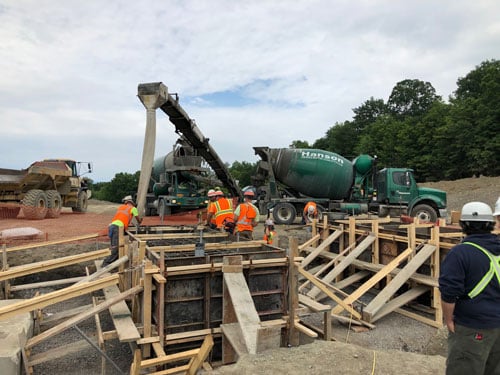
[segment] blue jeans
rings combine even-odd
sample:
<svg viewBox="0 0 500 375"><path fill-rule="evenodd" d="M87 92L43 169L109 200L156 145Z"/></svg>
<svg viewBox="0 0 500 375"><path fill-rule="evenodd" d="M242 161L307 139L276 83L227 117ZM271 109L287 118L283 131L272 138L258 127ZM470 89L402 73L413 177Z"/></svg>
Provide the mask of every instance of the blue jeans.
<svg viewBox="0 0 500 375"><path fill-rule="evenodd" d="M103 267L104 267L110 264L118 259L118 255L119 233L119 226L115 225L116 224L111 224L108 228L108 236L110 239L110 247L111 253L108 257L104 259L102 266Z"/></svg>

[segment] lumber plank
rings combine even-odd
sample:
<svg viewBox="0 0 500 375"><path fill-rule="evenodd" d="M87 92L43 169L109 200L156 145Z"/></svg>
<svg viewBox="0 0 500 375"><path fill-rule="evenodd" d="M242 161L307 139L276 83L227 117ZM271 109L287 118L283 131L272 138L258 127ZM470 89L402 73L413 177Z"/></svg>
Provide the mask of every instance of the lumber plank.
<svg viewBox="0 0 500 375"><path fill-rule="evenodd" d="M315 312L324 312L332 310L332 306L320 303L303 294L299 294L299 302L304 305L306 306Z"/></svg>
<svg viewBox="0 0 500 375"><path fill-rule="evenodd" d="M358 299L367 292L386 276L404 260L408 258L413 252L413 248L408 248L400 254L385 266L346 298L344 300L344 304L351 304ZM332 310L332 314L339 314L343 310L342 306L338 305Z"/></svg>
<svg viewBox="0 0 500 375"><path fill-rule="evenodd" d="M226 287L229 294L237 321L241 328L243 337L247 347L248 352L255 355L257 347L257 331L260 325L260 319L256 309L245 279L243 273L223 273L224 285Z"/></svg>
<svg viewBox="0 0 500 375"><path fill-rule="evenodd" d="M79 277L74 277L70 278L53 280L42 282L25 284L15 285L10 286L10 291L15 292L13 291L27 290L54 286L68 284L72 284L81 280L85 277L81 276Z"/></svg>
<svg viewBox="0 0 500 375"><path fill-rule="evenodd" d="M117 332L119 341L122 342L131 342L140 339L140 334L132 318L132 315L124 299L122 299L109 307L109 312ZM106 300L115 298L121 294L116 284L105 288L103 290Z"/></svg>
<svg viewBox="0 0 500 375"><path fill-rule="evenodd" d="M306 256L302 262L302 267L306 267L308 265L323 251L328 250L329 246L342 235L342 230L338 230L333 233L311 252Z"/></svg>
<svg viewBox="0 0 500 375"><path fill-rule="evenodd" d="M346 310L351 314L358 319L361 319L361 315L355 310L350 306L344 304L342 299L338 297L328 289L328 288L322 280L317 278L310 274L305 270L299 266L297 268L299 272L303 275L309 280L324 293L331 299L339 304L343 305Z"/></svg>
<svg viewBox="0 0 500 375"><path fill-rule="evenodd" d="M297 319L295 320L294 321L294 325L297 330L306 335L312 338L317 338L318 336L318 334L314 331L303 325L302 325L298 319Z"/></svg>
<svg viewBox="0 0 500 375"><path fill-rule="evenodd" d="M101 303L93 308L83 312L77 315L58 325L47 330L40 334L29 339L28 340L25 346L26 349L29 349L41 342L65 330L82 321L87 319L100 312L108 308L114 304L137 293L138 293L142 290L142 286L137 286L130 289L111 299L105 301Z"/></svg>
<svg viewBox="0 0 500 375"><path fill-rule="evenodd" d="M65 243L71 242L75 242L99 237L101 236L98 233L92 234L63 239L61 240L48 241L25 245L7 248L7 252L12 252L16 251L25 250L41 247L50 246Z"/></svg>
<svg viewBox="0 0 500 375"><path fill-rule="evenodd" d="M223 263L216 263L212 264L206 264L183 266L174 266L166 268L166 274L170 276L184 275L189 274L196 274L206 272L218 272L222 271ZM287 266L287 258L274 258L272 259L266 259L246 260L242 262L243 268L259 268L276 267Z"/></svg>
<svg viewBox="0 0 500 375"><path fill-rule="evenodd" d="M217 250L245 248L257 247L259 248L267 242L263 240L254 240L252 241L233 242L221 243L205 243L205 250ZM154 251L158 251L162 250L166 252L186 252L195 250L195 244L186 244L182 245L160 246L152 247L148 247L149 250Z"/></svg>
<svg viewBox="0 0 500 375"><path fill-rule="evenodd" d="M93 307L92 303L87 305L81 306L56 313L45 318L39 323L42 325L46 325L62 319L67 318L88 310L88 309Z"/></svg>
<svg viewBox="0 0 500 375"><path fill-rule="evenodd" d="M46 307L65 300L89 293L103 288L109 285L116 284L118 281L118 275L114 275L91 282L79 285L72 285L63 289L41 295L9 305L0 308L0 319L4 319L21 313L28 312Z"/></svg>
<svg viewBox="0 0 500 375"><path fill-rule="evenodd" d="M140 363L140 368L143 369L150 367L163 365L169 363L175 362L183 360L189 360L198 353L200 349L199 348L193 349L163 356L155 358L143 360Z"/></svg>
<svg viewBox="0 0 500 375"><path fill-rule="evenodd" d="M408 303L429 290L429 287L425 286L417 286L412 288L404 293L386 303L383 307L379 309L375 315L370 317L370 322L374 322L385 316L396 309Z"/></svg>
<svg viewBox="0 0 500 375"><path fill-rule="evenodd" d="M333 284L334 287L339 289L343 289L369 276L370 272L362 270L355 273L349 276L338 282Z"/></svg>
<svg viewBox="0 0 500 375"><path fill-rule="evenodd" d="M110 264L103 268L99 266L103 263L101 262L96 262L97 271L85 277L81 280L76 283L79 284L90 281L94 280L107 273L111 270L128 261L128 256L123 256Z"/></svg>
<svg viewBox="0 0 500 375"><path fill-rule="evenodd" d="M2 281L41 272L74 264L92 260L104 257L110 254L109 248L70 256L53 259L12 267L7 270L0 272L0 281Z"/></svg>
<svg viewBox="0 0 500 375"><path fill-rule="evenodd" d="M333 280L338 276L360 255L375 241L376 237L374 234L370 233L360 244L353 249L351 253L344 257L337 266L332 269L322 280L327 283L331 282ZM312 288L307 295L312 298L315 298L321 291L317 288Z"/></svg>
<svg viewBox="0 0 500 375"><path fill-rule="evenodd" d="M241 356L244 354L248 354L248 351L243 335L240 325L237 323L228 323L224 324L221 324L220 327L224 336L224 339L228 340L228 341L232 347L232 349L236 352L237 356Z"/></svg>
<svg viewBox="0 0 500 375"><path fill-rule="evenodd" d="M363 314L364 320L370 321L382 307L402 285L408 281L411 276L429 257L437 248L433 245L426 244L417 253L401 270L391 281L364 309Z"/></svg>
<svg viewBox="0 0 500 375"><path fill-rule="evenodd" d="M320 234L317 234L312 237L312 238L308 240L304 243L298 246L298 250L301 251L308 247L320 239Z"/></svg>

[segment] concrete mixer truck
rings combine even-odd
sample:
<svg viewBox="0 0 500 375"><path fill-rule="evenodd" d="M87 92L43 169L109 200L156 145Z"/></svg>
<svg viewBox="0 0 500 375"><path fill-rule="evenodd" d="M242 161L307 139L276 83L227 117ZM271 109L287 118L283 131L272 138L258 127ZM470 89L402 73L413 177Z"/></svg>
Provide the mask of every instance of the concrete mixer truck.
<svg viewBox="0 0 500 375"><path fill-rule="evenodd" d="M207 191L210 187L216 186L220 186L221 182L217 179L198 153L182 135L177 141L171 152L154 160L151 176L151 181L146 198L146 216L158 215L162 218L176 212L201 208L206 206L208 202Z"/></svg>
<svg viewBox="0 0 500 375"><path fill-rule="evenodd" d="M254 147L255 152L261 159L252 182L257 192L257 200L261 213L271 212L276 224L292 224L298 215L302 215L303 208L308 201L316 202L320 214L326 212L343 215L367 213L375 213L382 217L387 215L394 216L409 215L432 223L441 217L446 218L447 212L446 207L447 201L446 192L430 188L418 187L411 169L403 168L384 168L378 171L376 159L368 155L361 155L351 161L335 153L316 149L297 149L287 148L273 149L266 147Z"/></svg>

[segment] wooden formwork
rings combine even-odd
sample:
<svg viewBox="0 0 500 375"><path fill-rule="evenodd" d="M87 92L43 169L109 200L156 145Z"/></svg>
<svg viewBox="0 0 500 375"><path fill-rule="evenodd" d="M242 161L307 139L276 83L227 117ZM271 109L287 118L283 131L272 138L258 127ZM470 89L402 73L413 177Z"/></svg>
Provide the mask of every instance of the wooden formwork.
<svg viewBox="0 0 500 375"><path fill-rule="evenodd" d="M164 345L166 353L175 353L196 346L209 334L213 335L214 345L211 359L222 360L227 363L233 360L238 356L227 356L223 359L224 339L231 336L231 329L227 326L223 335L222 328L225 314L224 309L228 297L224 293L224 286L231 288L236 282L224 282L224 268L224 259L236 256L241 257L241 277L245 285L239 287L241 292L247 289L252 301L237 302L236 308L243 306L247 310L255 309L259 321L266 329L275 333L273 338L260 339L260 347L266 347L263 342L278 338L278 342L283 341L281 329L287 327L288 305L288 283L289 260L286 250L270 246L261 241L231 242L226 234L218 233L199 235L197 231L174 233L162 233L157 227L153 233L139 233L131 236L137 244L138 252L143 253L160 271L166 282L157 285L151 302L152 320ZM199 254L199 244L202 240L204 250Z"/></svg>
<svg viewBox="0 0 500 375"><path fill-rule="evenodd" d="M336 305L331 311L331 315L341 319L343 313L368 326L390 313L394 311L436 327L442 327L442 312L438 284L440 264L448 250L462 238L462 233L455 228L431 224L414 223L405 225L393 222L389 219L351 217L347 220L340 220L331 225L325 221L320 225L313 226L312 238L298 248L305 256L299 269L304 281L299 287L299 292L307 297L317 301L327 298ZM408 309L408 304L412 304L412 309ZM375 296L367 298L369 294Z"/></svg>

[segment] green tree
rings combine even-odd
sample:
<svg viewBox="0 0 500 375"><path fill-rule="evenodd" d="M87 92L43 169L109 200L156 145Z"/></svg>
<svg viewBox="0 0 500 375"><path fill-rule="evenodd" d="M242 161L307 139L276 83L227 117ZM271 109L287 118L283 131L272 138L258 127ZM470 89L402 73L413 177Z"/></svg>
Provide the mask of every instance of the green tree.
<svg viewBox="0 0 500 375"><path fill-rule="evenodd" d="M102 185L96 193L95 199L104 200L117 203L120 203L124 196L130 195L134 196L137 192L140 173L138 170L135 174L123 173L117 173L110 182L106 183L101 183Z"/></svg>
<svg viewBox="0 0 500 375"><path fill-rule="evenodd" d="M353 120L354 128L359 135L366 128L371 124L375 122L380 117L387 114L388 111L387 106L382 99L375 99L371 96L370 99L366 101L360 106L353 109L354 115Z"/></svg>
<svg viewBox="0 0 500 375"><path fill-rule="evenodd" d="M257 167L257 163L251 163L243 161L244 162L235 161L229 168L229 170L234 179L238 181L241 188L246 186L251 185L251 177L255 174Z"/></svg>
<svg viewBox="0 0 500 375"><path fill-rule="evenodd" d="M343 123L337 123L326 132L325 136L315 141L312 147L337 153L347 158L352 158L356 156L355 152L355 148L358 142L358 135L355 129L354 122L346 121Z"/></svg>
<svg viewBox="0 0 500 375"><path fill-rule="evenodd" d="M435 101L442 101L441 97L436 94L434 87L430 83L415 79L412 80L408 79L397 83L390 95L387 104L389 112L398 119L402 119L424 115L431 107Z"/></svg>
<svg viewBox="0 0 500 375"><path fill-rule="evenodd" d="M500 60L490 60L483 62L465 76L457 80L457 89L450 98L453 108L451 115L452 121L450 132L458 138L453 140L454 144L461 147L460 155L454 155L453 162L461 166L462 173L454 178L469 177L473 175L488 175L493 176L500 175Z"/></svg>
<svg viewBox="0 0 500 375"><path fill-rule="evenodd" d="M291 148L299 149L304 148L311 148L311 147L307 141L298 140L294 140L289 146Z"/></svg>

